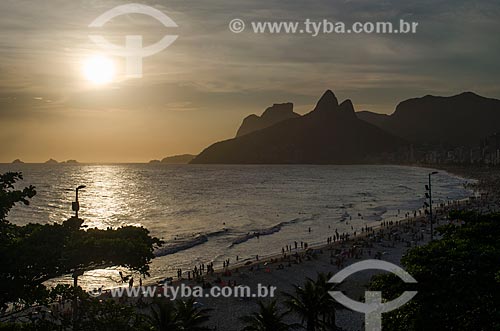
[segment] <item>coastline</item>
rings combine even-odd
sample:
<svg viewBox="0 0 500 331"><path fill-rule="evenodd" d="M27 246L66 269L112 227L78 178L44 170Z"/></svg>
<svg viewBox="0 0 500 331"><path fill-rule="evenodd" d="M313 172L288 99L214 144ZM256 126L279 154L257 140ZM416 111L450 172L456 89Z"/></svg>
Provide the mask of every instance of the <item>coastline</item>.
<svg viewBox="0 0 500 331"><path fill-rule="evenodd" d="M246 256L238 261L231 260L231 265L230 270L243 266L250 261L254 264L263 263L267 262L272 259L279 257L282 253L275 251L270 251L259 256L259 261L255 261L252 255ZM455 177L459 177L467 181L476 181L478 180L476 176L470 176L466 173L461 173L441 167L434 167L426 165L405 165L408 167L413 167L423 169L444 171ZM374 229L377 230L381 228L381 223L386 220L381 216L376 219L370 220L368 215L365 224ZM325 240L308 242L309 248L320 249L325 248L326 244L325 243L327 236L325 235ZM144 279L144 284L153 285L158 281L158 278L165 279L173 274L164 274L163 276L157 277L153 280ZM466 187L470 190L478 191L477 184L475 183L468 182ZM258 237L255 232L246 235L248 238L244 241ZM282 222L272 227L272 229L282 226L285 223L289 223L295 220ZM402 220L407 218L402 215L389 216L389 218L397 218ZM290 253L300 252L302 253L306 251L300 249L291 249ZM437 203L435 203L432 210L438 210L440 209ZM362 234L358 231L358 237L354 238L351 237L349 240L356 240ZM222 267L217 267L215 272L223 272ZM470 196L459 201L463 202L467 201L471 197ZM263 233L259 235L263 237L273 233ZM423 208L421 208L416 211L422 211L423 216ZM328 228L328 231L332 231L333 229ZM346 234L353 235L349 232L346 232ZM376 208L385 207L382 205ZM417 218L421 218L418 215ZM235 244L233 243L230 247Z"/></svg>

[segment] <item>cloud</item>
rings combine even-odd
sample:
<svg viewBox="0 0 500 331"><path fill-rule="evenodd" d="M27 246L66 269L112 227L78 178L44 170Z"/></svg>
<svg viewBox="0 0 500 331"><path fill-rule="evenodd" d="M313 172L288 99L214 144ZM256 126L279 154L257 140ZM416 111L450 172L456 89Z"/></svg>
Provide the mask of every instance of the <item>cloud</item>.
<svg viewBox="0 0 500 331"><path fill-rule="evenodd" d="M283 89L292 88L297 93L295 81L317 82L308 94L333 78L345 79L341 88L355 88L359 81L367 78L367 85L376 75L380 85L391 85L400 77L400 83L406 83L411 75L429 75L421 81L426 84L432 74L441 73L446 75L441 79L446 83L447 75L458 76L462 71L464 62L485 63L473 73L477 81L497 75L498 71L494 67L492 72L483 68L493 64L499 47L496 37L499 27L496 20L500 5L492 1L404 1L315 1L314 6L300 1L268 1L242 2L222 0L211 1L210 5L193 1L145 1L167 12L179 25L179 40L166 51L145 60L145 68L151 72L142 84L156 84L157 81L202 86L209 91L227 91L272 89L280 82ZM26 69L45 77L23 85L30 88L56 81L50 88L78 88L71 83L77 73L78 58L91 51L94 45L87 40L87 24L98 14L122 2L120 1L81 1L73 2L50 0L42 3L31 1L2 3L2 12L11 14L1 25L4 37L2 55L9 67L14 67L24 59L27 63ZM346 22L382 20L396 21L402 18L421 22L418 35L325 35L317 37L294 35L254 35L250 33L236 35L228 32L227 25L234 16L248 20L320 20L324 18ZM111 36L133 31L137 27L153 41L165 34L161 28L145 18L132 16L109 23L107 34ZM22 77L4 76L2 84L6 88L20 82ZM378 68L380 74L374 75L366 72L367 68ZM19 24L19 17L24 17L23 24ZM62 87L65 78L68 83ZM43 59L44 67L39 65Z"/></svg>

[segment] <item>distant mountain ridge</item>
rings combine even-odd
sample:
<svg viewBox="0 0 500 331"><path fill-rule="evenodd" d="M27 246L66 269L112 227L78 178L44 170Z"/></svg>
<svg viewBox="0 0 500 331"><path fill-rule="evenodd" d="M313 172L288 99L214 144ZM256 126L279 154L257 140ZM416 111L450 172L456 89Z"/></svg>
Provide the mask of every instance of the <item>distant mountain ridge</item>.
<svg viewBox="0 0 500 331"><path fill-rule="evenodd" d="M500 131L500 100L482 97L472 92L465 92L454 96L442 97L429 95L419 98L410 99L400 103L393 114L385 115L368 112L357 113L358 117L383 129L394 135L401 137L417 145L443 145L452 147L477 145L479 140L484 137Z"/></svg>
<svg viewBox="0 0 500 331"><path fill-rule="evenodd" d="M261 116L258 116L254 114L247 116L243 121L240 127L237 132L236 137L239 137L252 132L266 128L287 119L300 117L301 116L293 111L293 103L283 103L281 104L275 104L265 110Z"/></svg>
<svg viewBox="0 0 500 331"><path fill-rule="evenodd" d="M329 89L322 96L313 110L305 115L287 119L274 124L268 127L245 134L232 139L216 143L207 148L190 163L279 164L296 163L311 164L339 164L376 162L386 153L393 153L404 146L406 142L402 139L387 133L378 127L357 118L351 101L347 100L339 104L335 94Z"/></svg>
<svg viewBox="0 0 500 331"><path fill-rule="evenodd" d="M311 112L303 116L296 115L290 118L276 116L274 123L267 123L264 128L258 128L262 123L255 125L246 123L245 134L240 134L235 138L213 144L193 159L192 163L279 163L332 164L385 162L389 163L414 159L414 147L421 151L432 151L449 148L477 146L482 138L500 132L500 100L483 97L471 92L466 92L450 97L427 96L405 100L399 104L392 115L379 114L367 111L355 113L352 101L346 100L340 104L332 91L327 90ZM289 114L293 111L287 103L288 110L283 112ZM255 115L247 118L259 117Z"/></svg>
<svg viewBox="0 0 500 331"><path fill-rule="evenodd" d="M148 162L151 164L187 164L192 161L195 156L196 155L187 154L183 154L181 155L177 155L166 157L161 160L152 160Z"/></svg>

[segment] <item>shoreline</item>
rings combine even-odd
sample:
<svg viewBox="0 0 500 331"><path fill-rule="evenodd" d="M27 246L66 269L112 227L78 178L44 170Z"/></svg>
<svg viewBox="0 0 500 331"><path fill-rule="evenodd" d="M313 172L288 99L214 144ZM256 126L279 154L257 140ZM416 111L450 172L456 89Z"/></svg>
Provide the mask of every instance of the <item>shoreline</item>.
<svg viewBox="0 0 500 331"><path fill-rule="evenodd" d="M255 265L261 263L265 263L280 257L283 254L279 252L269 252L265 254L258 256L258 260L255 260L254 255L246 256L238 261L230 261L231 267L227 268L215 268L215 273L222 273L226 270L231 271L240 267L245 267L247 262L251 262L252 263L247 265ZM437 170L445 171L451 175L456 176L467 181L478 180L478 179L463 173L460 173L443 168L435 167L437 168L432 168L425 165L408 165L406 166L420 168L422 169ZM382 216L380 220L372 220L365 222L369 227L375 230L378 230L382 228L382 224L385 220ZM309 249L323 249L329 245L325 243L326 239L325 236L325 240L317 241L308 243ZM144 284L149 286L158 284L158 278L164 280L173 276L170 274L165 274L162 276L155 277L155 280L149 280L147 279L143 280ZM303 253L307 250L301 249L291 249L285 253ZM454 201L452 202L467 203L471 197L469 197ZM362 233L358 232L358 236L349 238L347 241L357 240ZM437 213L441 209L436 202L433 208ZM417 216L414 222L421 218L425 219L426 217L424 214ZM177 278L173 277L173 282L175 283L179 281ZM416 212L423 211L423 208L419 208ZM349 235L353 235L350 231L345 233ZM469 187L469 190L476 191L476 190ZM476 185L468 182L468 185ZM334 230L329 228L331 233ZM398 214L396 217L400 218ZM405 218L400 220L405 220Z"/></svg>
<svg viewBox="0 0 500 331"><path fill-rule="evenodd" d="M254 290L260 284L267 286L276 286L279 292L276 299L282 299L282 292L292 292L292 285L301 285L307 277L315 278L317 272L334 273L353 263L364 259L377 258L399 265L401 257L411 248L424 245L430 241L430 224L425 217L418 217L391 224L385 224L373 228L361 235L344 241L310 247L309 252L301 250L299 260L290 259L291 255L275 254L266 259L260 259L244 266L232 266L223 270L218 270L212 275L206 276L197 281L192 279L175 280L171 286L179 286L183 284L190 287L200 285L205 282L215 285L232 283L236 286L241 285L248 286ZM227 330L240 329L241 325L238 318L255 310L257 299L219 298L210 297L195 300L205 306L214 309L209 326L219 330ZM341 290L353 298L357 298L364 293L365 286L376 272L367 271L351 276L348 284L342 285ZM359 330L364 323L364 315L346 310L339 311L338 325L345 330ZM445 210L452 205L443 208L436 208L436 218L445 216ZM466 209L470 207L470 202L466 200L459 204L459 208ZM445 224L445 220L440 220L436 226ZM356 252L351 251L355 245L359 247ZM219 278L222 282L218 283Z"/></svg>

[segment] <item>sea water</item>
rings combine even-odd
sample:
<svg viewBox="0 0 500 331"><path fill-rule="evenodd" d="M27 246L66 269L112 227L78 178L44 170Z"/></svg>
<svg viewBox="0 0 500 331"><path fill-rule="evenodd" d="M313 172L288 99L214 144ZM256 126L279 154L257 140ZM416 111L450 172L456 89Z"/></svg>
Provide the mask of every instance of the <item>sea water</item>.
<svg viewBox="0 0 500 331"><path fill-rule="evenodd" d="M367 225L377 225L381 220L401 220L406 213L422 208L429 169L399 166L230 165L94 164L56 165L26 164L2 164L0 172L21 171L25 178L18 186L35 185L37 193L30 206L17 205L8 216L8 220L16 224L61 222L72 216L71 206L77 185L87 185L80 193L80 216L88 227L106 228L127 225L145 226L155 236L164 240L166 244L157 254L151 265L152 281L176 274L178 267L187 270L200 263L214 262L217 269L228 258L234 263L237 255L241 262L280 252L282 247L296 242L323 243L336 229L339 233L357 230ZM472 193L464 188L466 180L441 171L433 177L433 195L435 203L466 198ZM116 268L86 272L80 279L80 284L87 288L116 286L121 281ZM57 282L71 282L71 277L61 277Z"/></svg>

